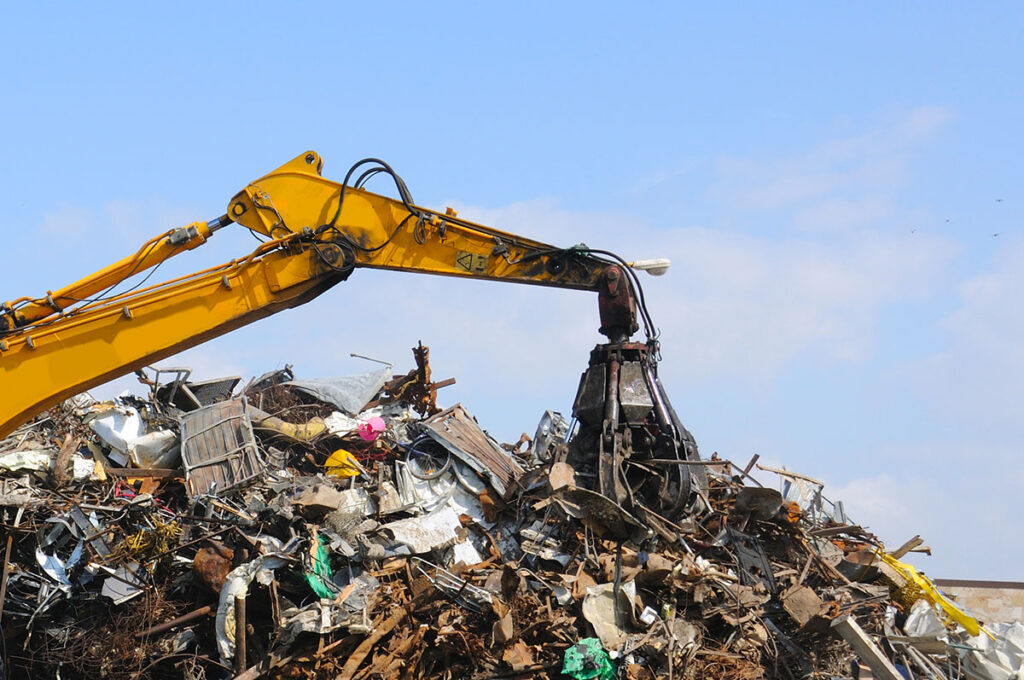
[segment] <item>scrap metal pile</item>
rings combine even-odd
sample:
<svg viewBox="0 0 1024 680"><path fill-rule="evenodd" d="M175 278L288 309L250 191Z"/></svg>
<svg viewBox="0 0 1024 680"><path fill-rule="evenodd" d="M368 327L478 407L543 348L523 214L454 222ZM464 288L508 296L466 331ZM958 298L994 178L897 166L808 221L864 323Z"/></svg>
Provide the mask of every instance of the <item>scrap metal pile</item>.
<svg viewBox="0 0 1024 680"><path fill-rule="evenodd" d="M545 413L534 437L499 446L461 405L439 409L433 380L425 346L415 348L416 369L395 377L390 366L354 378L302 380L285 367L240 386L237 378L195 383L186 370L143 372L149 395L99 403L84 393L0 440L0 490L5 558L1 589L3 677L120 678L713 678L743 680L758 678L859 677L861 670L886 678L1009 678L975 649L988 643L984 632L899 557L913 544L891 554L821 494L821 484L792 472L759 468L779 478L780 490L764 487L751 476L755 461L742 469L723 459L667 461L692 479L685 506L669 517L641 504L628 508L594 491L573 444L573 428L556 412Z"/></svg>

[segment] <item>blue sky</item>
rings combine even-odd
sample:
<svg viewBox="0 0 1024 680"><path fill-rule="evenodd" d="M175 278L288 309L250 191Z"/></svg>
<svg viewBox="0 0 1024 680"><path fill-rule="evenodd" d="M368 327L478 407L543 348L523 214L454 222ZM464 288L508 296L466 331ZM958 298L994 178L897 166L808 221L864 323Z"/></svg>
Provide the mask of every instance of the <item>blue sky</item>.
<svg viewBox="0 0 1024 680"><path fill-rule="evenodd" d="M822 479L853 516L894 546L919 532L936 553L915 562L935 577L1021 580L1016 502L1024 481L1024 354L1022 198L1024 9L1018 4L752 4L515 3L449 3L201 3L8 8L0 32L5 242L3 299L54 289L131 252L148 237L174 226L219 215L237 189L310 147L325 156L325 174L340 180L350 163L367 156L383 157L403 175L419 204L458 207L464 216L561 245L584 241L634 258L668 256L675 262L667 277L646 279L652 312L663 333L663 378L677 409L703 448L744 463L752 456ZM532 431L544 409L568 410L591 346L598 341L596 303L589 294L359 271L349 281L304 308L278 315L165 363L192 365L200 375L253 374L290 362L302 376L328 376L364 370L351 351L408 364L417 339L431 346L435 375L459 380L442 395L462 402L500 439ZM184 273L242 255L253 246L249 235L225 230L165 272Z"/></svg>

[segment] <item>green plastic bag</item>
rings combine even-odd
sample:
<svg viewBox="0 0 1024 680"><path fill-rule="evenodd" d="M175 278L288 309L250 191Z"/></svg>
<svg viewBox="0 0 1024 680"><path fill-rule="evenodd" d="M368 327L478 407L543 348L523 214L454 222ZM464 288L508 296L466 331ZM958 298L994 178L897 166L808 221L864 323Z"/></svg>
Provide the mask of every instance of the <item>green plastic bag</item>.
<svg viewBox="0 0 1024 680"><path fill-rule="evenodd" d="M323 536L318 536L318 547L316 557L312 564L313 571L305 573L305 578L308 584L318 597L323 598L333 598L336 592L328 585L332 572L329 561L329 551L327 547L327 542Z"/></svg>
<svg viewBox="0 0 1024 680"><path fill-rule="evenodd" d="M600 641L596 638L586 638L566 650L562 672L577 680L588 680L596 678L602 680L615 680L616 675L615 668L609 655L602 647Z"/></svg>

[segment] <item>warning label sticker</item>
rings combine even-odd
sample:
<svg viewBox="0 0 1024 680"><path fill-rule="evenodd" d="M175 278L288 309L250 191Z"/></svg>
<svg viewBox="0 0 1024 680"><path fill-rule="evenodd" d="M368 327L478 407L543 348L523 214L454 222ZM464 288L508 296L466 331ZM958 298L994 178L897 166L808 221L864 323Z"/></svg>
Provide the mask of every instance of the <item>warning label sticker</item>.
<svg viewBox="0 0 1024 680"><path fill-rule="evenodd" d="M477 274L481 274L487 271L489 256L471 253L466 251L457 251L455 260L456 268L469 273Z"/></svg>

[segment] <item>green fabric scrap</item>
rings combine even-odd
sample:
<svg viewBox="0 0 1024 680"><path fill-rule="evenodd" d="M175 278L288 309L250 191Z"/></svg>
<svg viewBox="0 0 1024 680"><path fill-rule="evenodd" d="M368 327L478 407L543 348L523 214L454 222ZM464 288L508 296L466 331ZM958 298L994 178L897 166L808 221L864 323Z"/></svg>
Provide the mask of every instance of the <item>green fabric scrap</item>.
<svg viewBox="0 0 1024 680"><path fill-rule="evenodd" d="M596 678L600 680L615 680L616 675L613 663L607 652L602 648L600 640L596 638L585 638L565 651L562 673L568 675L576 680L590 680Z"/></svg>

